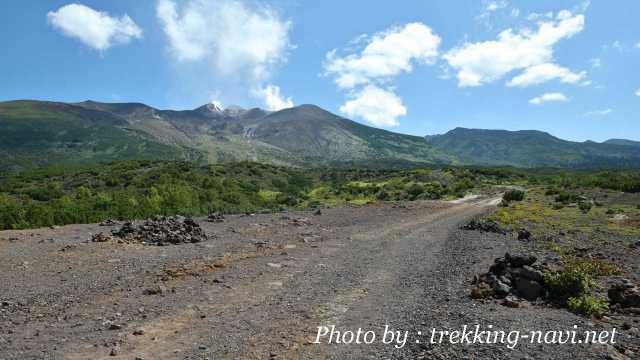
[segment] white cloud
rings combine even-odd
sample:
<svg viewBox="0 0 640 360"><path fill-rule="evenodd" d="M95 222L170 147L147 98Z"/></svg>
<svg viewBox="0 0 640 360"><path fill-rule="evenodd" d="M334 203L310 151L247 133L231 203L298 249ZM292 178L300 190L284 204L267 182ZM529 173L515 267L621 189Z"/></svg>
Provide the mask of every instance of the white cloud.
<svg viewBox="0 0 640 360"><path fill-rule="evenodd" d="M134 38L142 38L142 31L130 17L126 14L119 18L110 16L108 13L95 10L89 7L78 4L68 4L55 11L48 12L47 17L49 24L54 28L60 31L65 35L79 40L86 45L95 49L103 51L115 45L128 43Z"/></svg>
<svg viewBox="0 0 640 360"><path fill-rule="evenodd" d="M590 111L583 114L583 116L591 117L598 116L605 116L613 112L614 111L610 108L606 108L608 109Z"/></svg>
<svg viewBox="0 0 640 360"><path fill-rule="evenodd" d="M254 90L254 95L258 97L263 99L267 107L267 110L278 111L286 108L290 108L294 106L294 104L291 97L285 98L281 95L279 87L274 85L269 85L263 88Z"/></svg>
<svg viewBox="0 0 640 360"><path fill-rule="evenodd" d="M342 88L352 88L359 85L368 84L374 81L385 81L394 76L412 71L414 62L432 64L438 56L438 50L441 40L429 27L421 23L409 23L402 27L392 28L386 31L373 35L364 49L359 54L350 54L343 57L338 56L336 49L327 54L324 66L326 75L335 75L335 83Z"/></svg>
<svg viewBox="0 0 640 360"><path fill-rule="evenodd" d="M610 46L619 52L623 52L624 50L624 49L620 41L618 39L611 44L612 45Z"/></svg>
<svg viewBox="0 0 640 360"><path fill-rule="evenodd" d="M548 102L566 102L569 100L564 94L556 92L557 93L546 93L540 96L533 98L528 102L532 104L539 105Z"/></svg>
<svg viewBox="0 0 640 360"><path fill-rule="evenodd" d="M340 107L340 111L348 116L361 118L375 126L386 127L397 126L399 123L397 117L406 115L407 111L400 98L391 91L385 90L373 85L368 85L353 95L351 100L347 101L344 105Z"/></svg>
<svg viewBox="0 0 640 360"><path fill-rule="evenodd" d="M531 21L535 21L546 18L547 19L552 19L553 17L553 12L548 12L543 14L541 13L531 13L527 16L527 20Z"/></svg>
<svg viewBox="0 0 640 360"><path fill-rule="evenodd" d="M584 26L584 15L572 15L567 9L559 12L554 20L539 22L537 31L525 29L518 32L508 29L501 32L496 40L474 43L468 43L449 51L443 56L450 66L457 71L458 82L460 87L477 86L496 81L515 70L525 69L533 66L553 62L553 48L556 43L565 38L569 38L583 30Z"/></svg>
<svg viewBox="0 0 640 360"><path fill-rule="evenodd" d="M510 80L506 85L509 86L525 87L542 83L555 79L559 79L562 83L569 83L573 84L582 81L586 76L586 72L574 73L569 69L550 63L546 63L542 64L536 65L527 68L519 75Z"/></svg>
<svg viewBox="0 0 640 360"><path fill-rule="evenodd" d="M640 96L640 89L638 89L635 93L636 96Z"/></svg>
<svg viewBox="0 0 640 360"><path fill-rule="evenodd" d="M640 42L638 42L635 46L636 48L640 48Z"/></svg>
<svg viewBox="0 0 640 360"><path fill-rule="evenodd" d="M492 12L504 8L508 6L508 2L505 0L498 0L494 1L491 1L487 2L485 7L485 11Z"/></svg>
<svg viewBox="0 0 640 360"><path fill-rule="evenodd" d="M600 68L602 64L601 59L599 58L593 58L589 61L590 63L592 68Z"/></svg>
<svg viewBox="0 0 640 360"><path fill-rule="evenodd" d="M338 51L334 49L327 54L324 65L324 75L333 76L335 82L340 89L349 89L349 100L340 108L341 112L349 116L360 118L376 126L398 126L397 118L406 114L407 110L403 104L402 99L391 90L381 88L382 85L387 84L400 74L412 72L415 65L420 64L433 65L439 54L440 37L433 33L431 28L421 23L409 23L402 26L394 27L370 36L362 35L355 40L350 42L348 47L344 49L347 54L343 56L338 56Z"/></svg>
<svg viewBox="0 0 640 360"><path fill-rule="evenodd" d="M283 19L271 8L252 2L252 6L236 0L191 0L180 2L180 6L173 0L159 0L156 10L157 16L169 41L170 54L180 63L203 62L210 64L212 73L218 76L238 78L248 81L251 94L264 99L267 106L276 107L289 104L291 98L283 99L277 86L265 85L277 67L287 61L288 52L292 47L289 40L289 32L291 28L291 22Z"/></svg>
<svg viewBox="0 0 640 360"><path fill-rule="evenodd" d="M482 9L480 13L476 18L477 21L481 21L489 30L493 27L490 18L497 12L507 8L509 6L509 2L506 0L482 0ZM511 12L511 16L517 17L519 14L519 10L515 8Z"/></svg>

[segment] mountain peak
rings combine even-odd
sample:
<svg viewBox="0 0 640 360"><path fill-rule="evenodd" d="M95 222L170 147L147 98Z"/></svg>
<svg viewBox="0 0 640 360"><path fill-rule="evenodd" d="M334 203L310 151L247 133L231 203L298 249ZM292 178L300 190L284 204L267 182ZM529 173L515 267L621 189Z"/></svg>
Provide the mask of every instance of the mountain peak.
<svg viewBox="0 0 640 360"><path fill-rule="evenodd" d="M215 113L220 113L223 111L223 107L221 102L215 100L203 106L203 108L210 112Z"/></svg>
<svg viewBox="0 0 640 360"><path fill-rule="evenodd" d="M217 116L222 115L223 112L223 108L221 103L217 101L213 101L211 102L194 109L194 111L202 115L207 116Z"/></svg>

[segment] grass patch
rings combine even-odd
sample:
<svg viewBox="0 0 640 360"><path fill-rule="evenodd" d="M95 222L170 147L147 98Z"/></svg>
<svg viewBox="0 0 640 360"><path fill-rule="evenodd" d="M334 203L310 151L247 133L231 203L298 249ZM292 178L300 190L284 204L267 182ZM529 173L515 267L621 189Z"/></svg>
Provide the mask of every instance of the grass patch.
<svg viewBox="0 0 640 360"><path fill-rule="evenodd" d="M490 218L490 219L514 228L527 227L532 233L540 235L550 231L555 232L562 230L570 232L579 232L590 234L597 230L605 230L622 235L640 235L640 227L634 225L634 219L640 218L640 212L636 207L629 205L620 205L619 208L629 217L629 221L617 221L611 216L611 212L602 207L583 206L579 205L573 206L568 206L556 201L553 195L546 195L543 187L536 187L529 190L525 199L519 202L510 203L508 207L499 208Z"/></svg>

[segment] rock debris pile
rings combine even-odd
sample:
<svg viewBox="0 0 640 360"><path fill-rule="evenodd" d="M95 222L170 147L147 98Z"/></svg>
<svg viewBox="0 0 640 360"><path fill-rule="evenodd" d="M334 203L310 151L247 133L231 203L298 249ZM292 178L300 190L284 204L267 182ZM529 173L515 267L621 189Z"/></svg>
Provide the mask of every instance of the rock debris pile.
<svg viewBox="0 0 640 360"><path fill-rule="evenodd" d="M627 308L640 308L640 287L633 285L630 281L625 279L619 283L612 286L608 291L608 295L611 304L618 307Z"/></svg>
<svg viewBox="0 0 640 360"><path fill-rule="evenodd" d="M474 219L462 227L462 229L467 230L477 230L485 232L497 233L502 234L506 234L506 231L499 226L499 224L494 221L490 220L482 221Z"/></svg>
<svg viewBox="0 0 640 360"><path fill-rule="evenodd" d="M177 216L163 217L158 216L153 218L145 220L143 224L137 226L130 222L126 222L118 229L112 230L111 235L99 233L92 236L91 241L96 242L104 242L114 240L118 242L131 243L141 243L161 246L172 244L196 243L207 240L207 236L199 225L190 217Z"/></svg>
<svg viewBox="0 0 640 360"><path fill-rule="evenodd" d="M536 257L528 255L511 255L508 253L503 257L495 259L488 272L474 278L471 296L478 299L491 297L495 298L504 299L503 304L507 306L518 307L520 299L533 301L539 298L544 298L546 294L543 277L543 267L534 264L537 260Z"/></svg>

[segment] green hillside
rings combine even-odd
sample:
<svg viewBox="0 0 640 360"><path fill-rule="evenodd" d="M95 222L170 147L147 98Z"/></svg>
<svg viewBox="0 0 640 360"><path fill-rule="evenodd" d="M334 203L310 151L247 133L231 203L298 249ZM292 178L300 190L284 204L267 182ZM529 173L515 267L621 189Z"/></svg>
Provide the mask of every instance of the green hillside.
<svg viewBox="0 0 640 360"><path fill-rule="evenodd" d="M576 168L593 167L640 167L640 148L605 143L585 142L581 143L562 140L544 132L531 130L515 131L456 128L442 135L428 136L426 140L435 147L456 157L464 164L491 166L511 166L531 168L542 167Z"/></svg>
<svg viewBox="0 0 640 360"><path fill-rule="evenodd" d="M0 104L0 169L25 169L53 165L92 163L109 160L150 158L169 159L185 158L190 151L162 144L139 132L127 130L127 122L104 112L91 110L67 104L49 102L13 101Z"/></svg>

